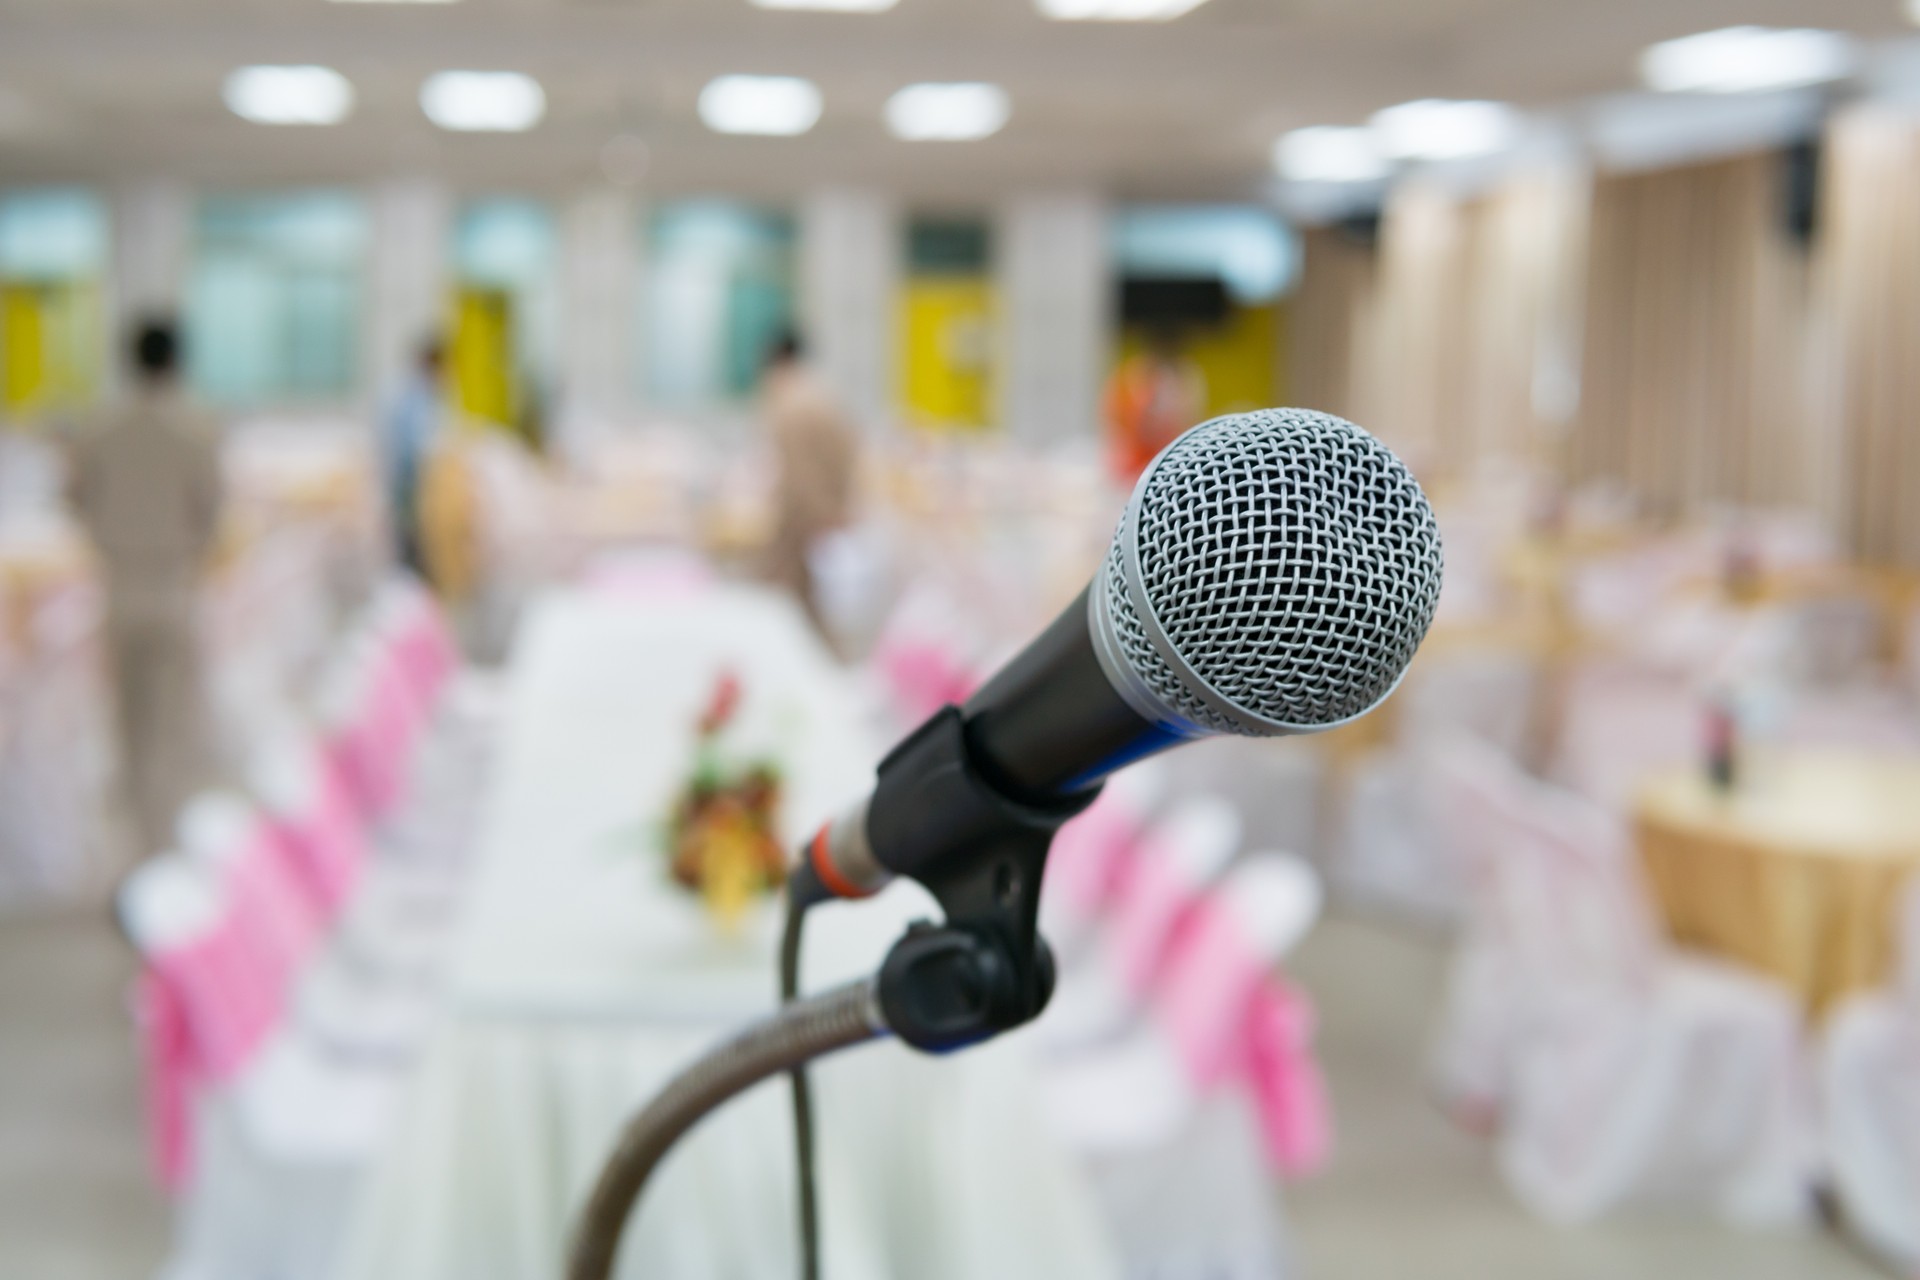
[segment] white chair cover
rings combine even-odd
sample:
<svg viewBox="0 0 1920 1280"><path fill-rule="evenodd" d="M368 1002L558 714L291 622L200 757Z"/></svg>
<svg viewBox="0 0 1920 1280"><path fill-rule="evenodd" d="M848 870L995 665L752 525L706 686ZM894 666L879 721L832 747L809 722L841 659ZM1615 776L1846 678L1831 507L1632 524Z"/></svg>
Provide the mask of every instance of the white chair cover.
<svg viewBox="0 0 1920 1280"><path fill-rule="evenodd" d="M1485 867L1465 966L1455 972L1456 985L1498 978L1496 988L1457 996L1452 1011L1473 1010L1479 1020L1449 1025L1441 1061L1472 1061L1499 1091L1501 1164L1513 1191L1535 1212L1555 1220L1583 1220L1628 1205L1693 1204L1745 1223L1798 1222L1810 1207L1810 1129L1802 1068L1799 1013L1788 993L1729 968L1672 954L1662 947L1638 886L1625 836L1602 810L1532 782L1479 744L1461 742L1438 758L1450 822Z"/></svg>
<svg viewBox="0 0 1920 1280"><path fill-rule="evenodd" d="M1820 1050L1820 1084L1828 1164L1846 1223L1867 1245L1910 1273L1920 1269L1920 880L1910 885L1903 900L1900 942L1900 970L1890 987L1849 1000L1831 1015Z"/></svg>

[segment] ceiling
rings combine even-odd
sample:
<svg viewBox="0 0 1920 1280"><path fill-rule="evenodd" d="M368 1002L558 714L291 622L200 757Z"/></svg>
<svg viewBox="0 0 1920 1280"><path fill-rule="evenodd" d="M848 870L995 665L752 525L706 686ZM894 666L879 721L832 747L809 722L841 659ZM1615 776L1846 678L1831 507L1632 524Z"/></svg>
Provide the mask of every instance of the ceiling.
<svg viewBox="0 0 1920 1280"><path fill-rule="evenodd" d="M761 12L742 0L470 0L440 5L337 4L324 0L0 0L0 182L129 179L163 175L226 184L324 183L428 172L465 189L560 189L597 181L608 140L626 134L646 140L649 189L786 196L827 182L880 183L920 203L967 204L1018 187L1084 183L1136 198L1246 198L1265 189L1271 140L1298 124L1358 122L1383 105L1422 96L1497 97L1539 110L1634 87L1634 59L1647 42L1739 22L1837 27L1874 39L1911 34L1896 0L1215 0L1167 25L1055 23L1036 17L1030 0L903 0L885 15ZM268 128L241 122L221 105L220 84L232 67L255 62L330 64L353 79L359 100L352 118L334 128ZM449 67L525 70L541 79L550 100L546 121L526 135L450 135L423 119L415 96L425 75ZM812 132L795 140L723 137L705 130L693 113L698 89L714 75L735 71L808 75L823 87L826 114ZM998 136L971 144L893 141L880 124L881 104L898 86L928 78L997 80L1012 94L1013 120Z"/></svg>

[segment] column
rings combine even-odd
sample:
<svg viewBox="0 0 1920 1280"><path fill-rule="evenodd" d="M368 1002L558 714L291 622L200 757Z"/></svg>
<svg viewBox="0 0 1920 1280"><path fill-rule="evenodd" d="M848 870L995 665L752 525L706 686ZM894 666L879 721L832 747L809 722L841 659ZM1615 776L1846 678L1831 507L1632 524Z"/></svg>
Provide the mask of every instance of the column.
<svg viewBox="0 0 1920 1280"><path fill-rule="evenodd" d="M1105 372L1110 331L1112 282L1106 201L1091 192L1056 192L1017 197L1002 208L996 227L995 253L1001 321L1000 400L1002 423L1014 438L1034 443L1097 433L1100 386Z"/></svg>
<svg viewBox="0 0 1920 1280"><path fill-rule="evenodd" d="M443 186L428 179L409 178L386 181L372 191L372 240L368 283L366 368L361 383L366 393L377 402L392 394L403 378L421 341L440 334L445 324L451 200Z"/></svg>
<svg viewBox="0 0 1920 1280"><path fill-rule="evenodd" d="M902 252L897 208L886 194L866 189L834 188L819 190L803 201L799 229L800 312L803 331L811 349L811 358L857 420L870 428L891 419L893 406L894 315Z"/></svg>
<svg viewBox="0 0 1920 1280"><path fill-rule="evenodd" d="M640 235L630 195L610 187L579 193L564 205L561 216L560 279L559 427L564 435L614 424L631 415L634 403Z"/></svg>

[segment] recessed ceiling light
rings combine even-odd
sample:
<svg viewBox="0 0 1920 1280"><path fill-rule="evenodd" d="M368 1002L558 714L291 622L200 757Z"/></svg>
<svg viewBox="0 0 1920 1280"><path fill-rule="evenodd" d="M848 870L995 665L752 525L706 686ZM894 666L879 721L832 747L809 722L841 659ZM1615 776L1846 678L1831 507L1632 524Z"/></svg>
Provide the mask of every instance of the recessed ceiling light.
<svg viewBox="0 0 1920 1280"><path fill-rule="evenodd" d="M1373 182L1387 176L1390 165L1373 130L1356 126L1315 126L1292 131L1275 141L1273 155L1275 168L1286 179L1305 182Z"/></svg>
<svg viewBox="0 0 1920 1280"><path fill-rule="evenodd" d="M804 78L786 76L724 75L706 84L698 99L698 115L709 128L722 133L791 136L806 133L819 119L823 105L819 87Z"/></svg>
<svg viewBox="0 0 1920 1280"><path fill-rule="evenodd" d="M1490 154L1508 148L1520 134L1521 115L1509 105L1488 101L1425 99L1405 103L1379 111L1371 118L1372 132L1382 153L1394 158L1432 160L1459 159Z"/></svg>
<svg viewBox="0 0 1920 1280"><path fill-rule="evenodd" d="M798 10L847 13L874 13L886 11L895 7L897 0L751 0L756 7L772 10Z"/></svg>
<svg viewBox="0 0 1920 1280"><path fill-rule="evenodd" d="M890 131L901 139L919 141L964 141L985 138L1002 129L1011 114L1008 93L997 84L972 82L914 84L897 91L888 101L883 112Z"/></svg>
<svg viewBox="0 0 1920 1280"><path fill-rule="evenodd" d="M537 80L523 73L507 71L442 71L428 78L420 92L421 107L430 120L442 128L455 131L484 132L518 132L530 129L542 119L546 108L545 93Z"/></svg>
<svg viewBox="0 0 1920 1280"><path fill-rule="evenodd" d="M1039 12L1049 19L1071 21L1168 21L1179 17L1198 7L1206 0L1036 0Z"/></svg>
<svg viewBox="0 0 1920 1280"><path fill-rule="evenodd" d="M354 93L351 83L340 73L328 67L311 65L269 66L240 67L227 77L223 90L224 103L236 114L252 122L271 125L334 125L345 119L353 109Z"/></svg>
<svg viewBox="0 0 1920 1280"><path fill-rule="evenodd" d="M1640 58L1641 76L1650 88L1665 92L1741 93L1806 86L1843 78L1852 72L1858 58L1853 40L1839 32L1803 28L1789 29L1735 26L1651 45Z"/></svg>

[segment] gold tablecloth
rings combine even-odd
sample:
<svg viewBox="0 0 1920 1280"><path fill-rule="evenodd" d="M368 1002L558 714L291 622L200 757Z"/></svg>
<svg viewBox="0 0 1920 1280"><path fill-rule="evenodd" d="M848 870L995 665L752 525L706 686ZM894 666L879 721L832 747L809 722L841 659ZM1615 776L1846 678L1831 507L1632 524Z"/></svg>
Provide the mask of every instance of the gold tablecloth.
<svg viewBox="0 0 1920 1280"><path fill-rule="evenodd" d="M1844 995L1881 984L1889 978L1895 953L1896 905L1905 878L1920 866L1920 759L1800 751L1750 753L1739 788L1728 794L1717 793L1697 769L1660 778L1642 792L1635 814L1640 851L1653 895L1675 941L1760 970L1782 981L1801 997L1810 1016L1819 1017Z"/></svg>

